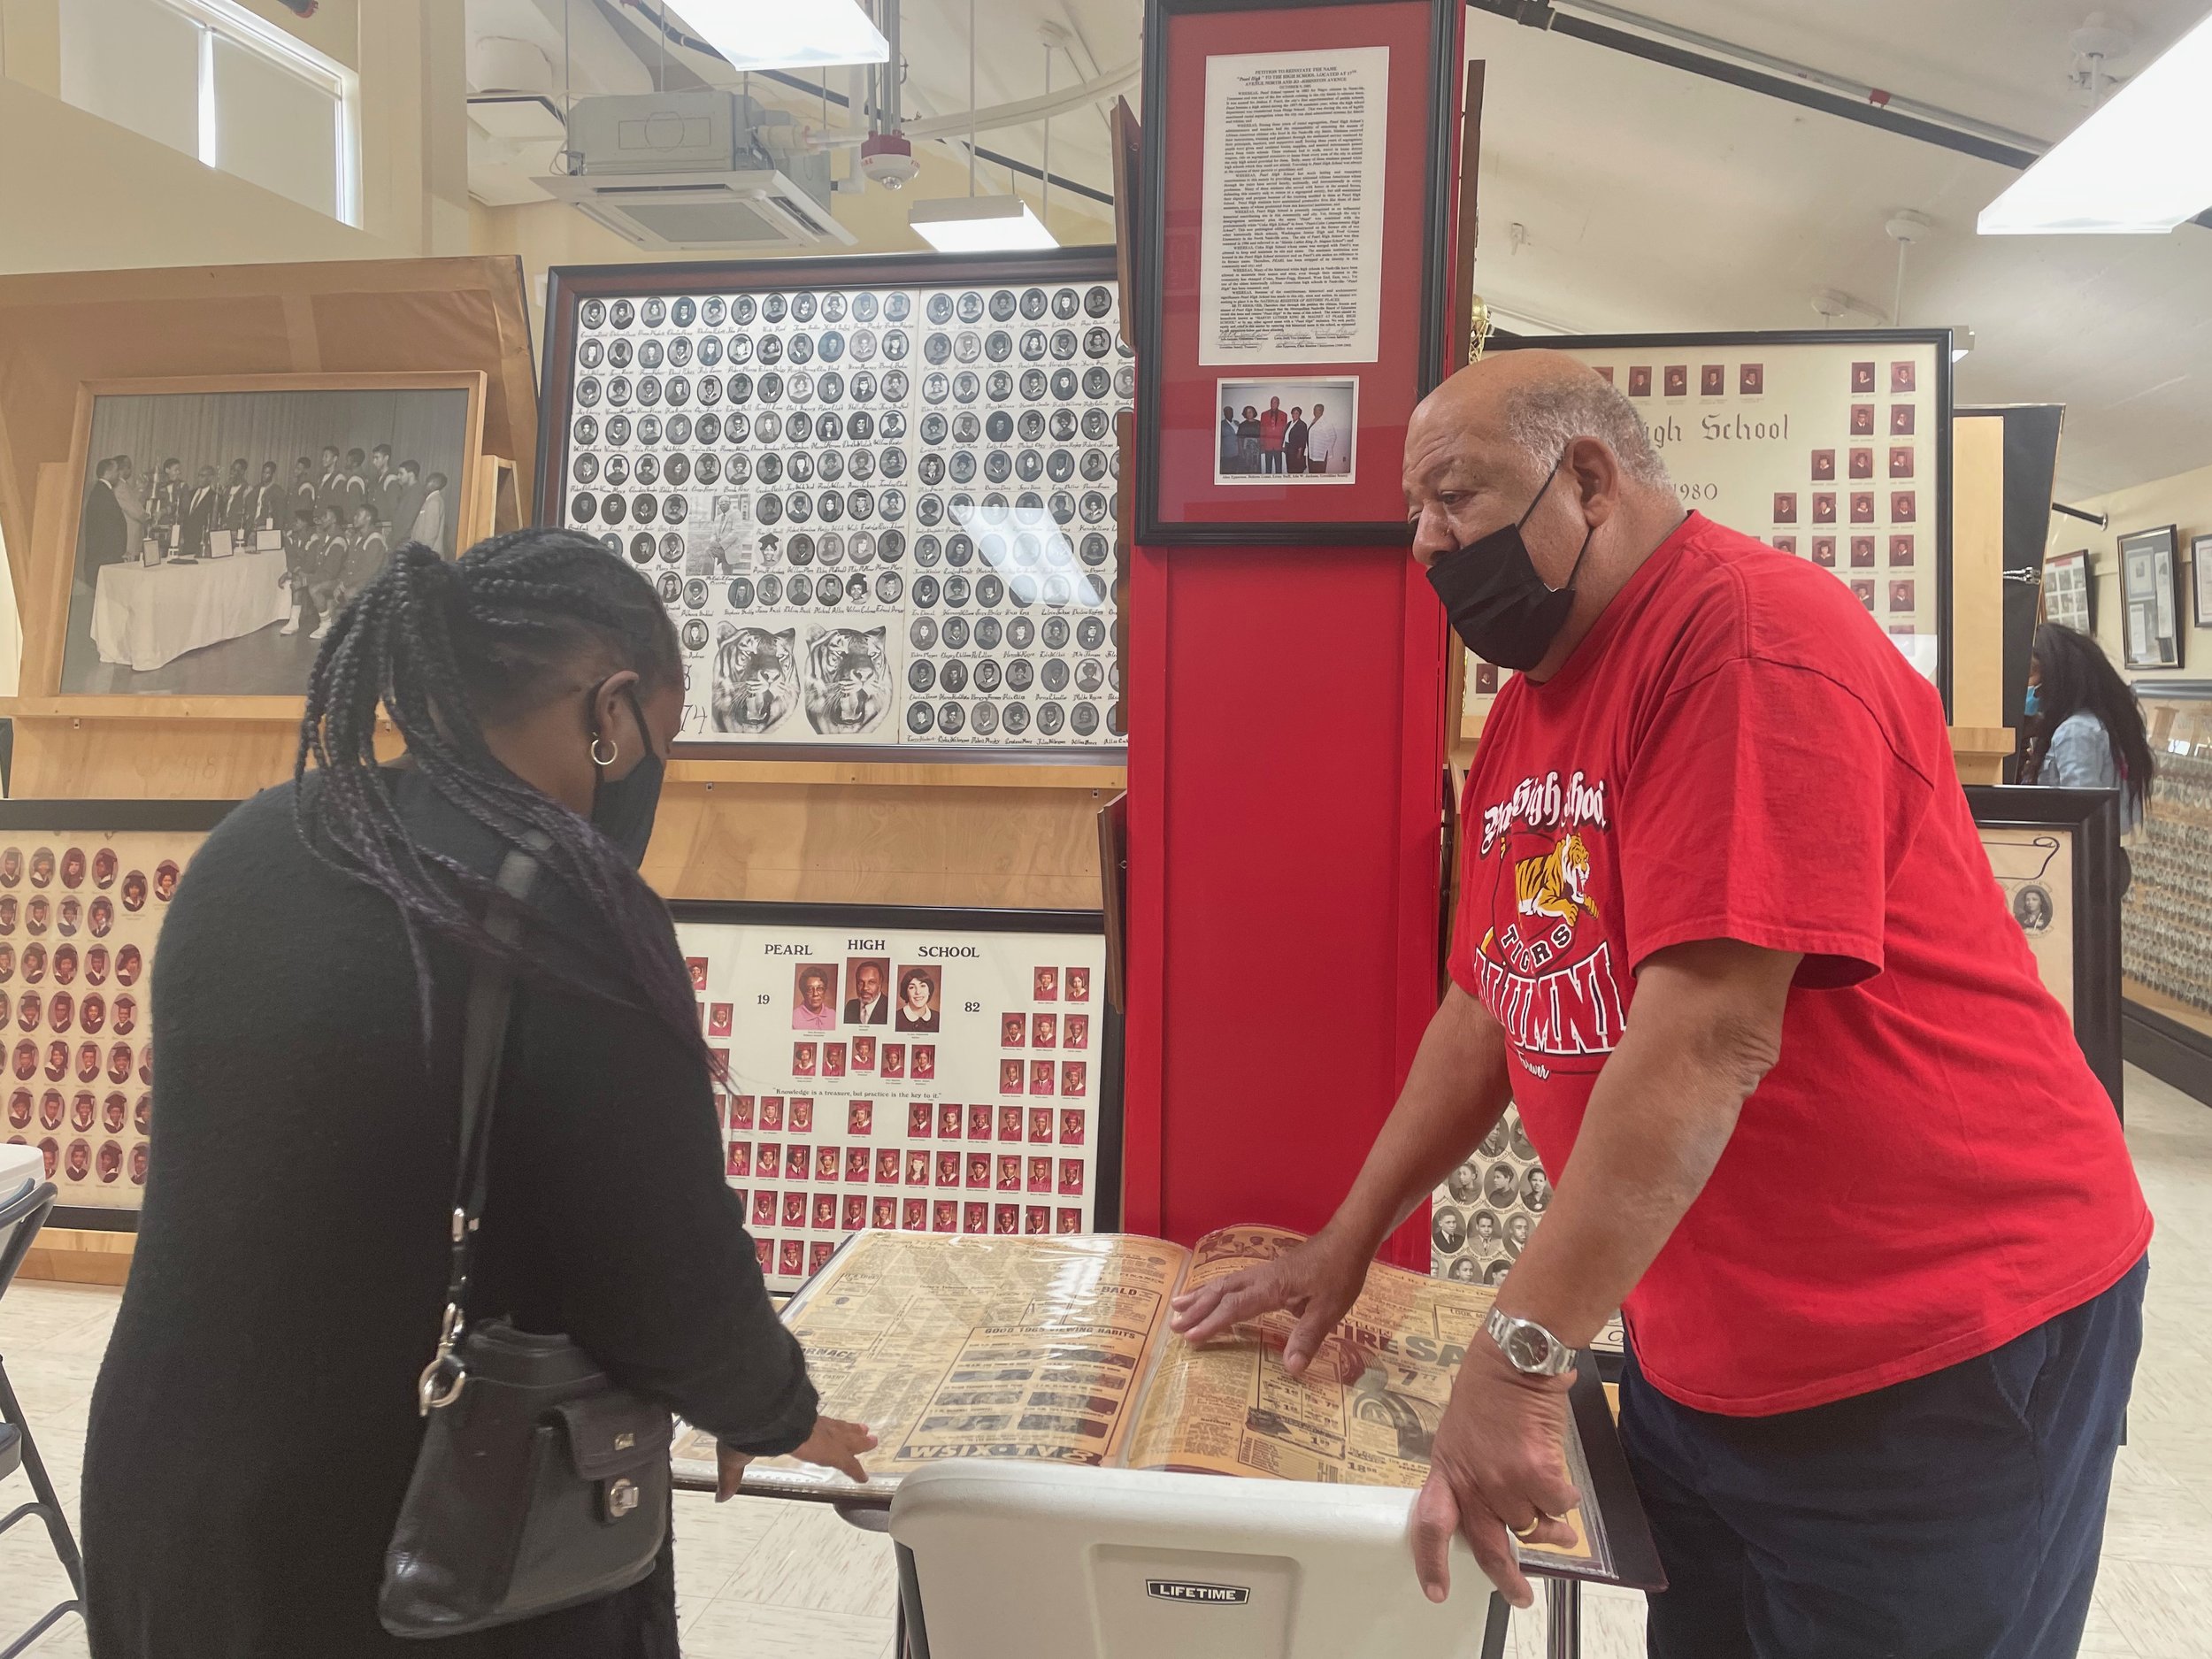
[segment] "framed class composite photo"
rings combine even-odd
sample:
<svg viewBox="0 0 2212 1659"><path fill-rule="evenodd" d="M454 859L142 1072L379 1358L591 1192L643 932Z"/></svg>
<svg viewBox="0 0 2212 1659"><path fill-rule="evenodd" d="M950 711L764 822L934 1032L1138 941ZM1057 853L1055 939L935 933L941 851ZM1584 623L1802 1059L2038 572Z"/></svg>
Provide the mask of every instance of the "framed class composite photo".
<svg viewBox="0 0 2212 1659"><path fill-rule="evenodd" d="M1146 545L1402 544L1407 536L1398 473L1410 411L1444 372L1450 145L1435 135L1455 132L1460 10L1438 0L1352 0L1328 5L1229 0L1148 0L1145 32L1146 151L1140 357L1147 365L1138 412L1135 539Z"/></svg>
<svg viewBox="0 0 2212 1659"><path fill-rule="evenodd" d="M152 973L161 926L182 873L208 833L233 809L234 802L0 801L0 1056L4 1056L0 1141L38 1148L59 1194L51 1225L134 1232L149 1171L152 1096Z"/></svg>
<svg viewBox="0 0 2212 1659"><path fill-rule="evenodd" d="M1933 329L1494 338L1493 349L1541 349L1563 352L1591 365L1627 396L1671 472L1685 506L1834 573L1949 705L1952 419L1951 332Z"/></svg>
<svg viewBox="0 0 2212 1659"><path fill-rule="evenodd" d="M677 626L687 668L686 750L807 758L1117 760L1125 741L1116 639L1119 452L1114 421L1135 395L1134 357L1123 339L1114 250L1082 248L979 258L924 255L555 269L549 288L538 520L591 534L650 577Z"/></svg>
<svg viewBox="0 0 2212 1659"><path fill-rule="evenodd" d="M453 557L477 488L487 377L474 371L457 373L261 375L87 382L81 388L71 467L70 574L46 623L62 641L55 684L34 689L58 695L300 697L327 623L388 561L393 548L419 540Z"/></svg>
<svg viewBox="0 0 2212 1659"><path fill-rule="evenodd" d="M771 1289L795 1291L849 1236L868 1228L966 1236L1041 1236L1111 1231L1119 1220L1120 1024L1108 999L1102 913L682 902L672 905L708 1043L727 1068L722 1106L726 1181L740 1196Z"/></svg>

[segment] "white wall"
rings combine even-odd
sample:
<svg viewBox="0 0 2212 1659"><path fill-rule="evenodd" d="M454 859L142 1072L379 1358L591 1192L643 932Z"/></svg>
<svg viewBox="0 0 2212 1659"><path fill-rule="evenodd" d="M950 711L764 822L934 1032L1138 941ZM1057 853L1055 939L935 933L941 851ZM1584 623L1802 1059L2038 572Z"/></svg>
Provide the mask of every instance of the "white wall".
<svg viewBox="0 0 2212 1659"><path fill-rule="evenodd" d="M2176 524L2183 566L2182 580L2183 663L2178 669L2123 669L2130 680L2212 679L2212 626L2193 626L2194 572L2189 556L2193 538L2212 534L2212 465L2070 504L2109 517L2105 528L2054 514L2048 552L2062 553L2087 547L2095 586L2094 609L2097 635L2116 664L2124 663L2124 609L2120 597L2117 538L2140 530Z"/></svg>

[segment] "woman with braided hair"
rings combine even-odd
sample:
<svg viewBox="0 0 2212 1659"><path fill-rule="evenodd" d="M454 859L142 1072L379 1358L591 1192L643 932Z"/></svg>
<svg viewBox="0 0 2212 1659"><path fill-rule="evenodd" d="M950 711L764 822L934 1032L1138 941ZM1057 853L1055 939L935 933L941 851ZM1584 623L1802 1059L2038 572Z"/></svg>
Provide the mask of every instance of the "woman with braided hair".
<svg viewBox="0 0 2212 1659"><path fill-rule="evenodd" d="M383 1632L376 1610L384 1556L423 1433L413 1388L439 1328L458 1133L462 1014L472 962L506 954L517 972L470 1312L572 1337L613 1378L719 1437L726 1496L749 1456L792 1453L861 1478L866 1430L819 1416L803 1355L768 1303L739 1197L724 1185L712 1067L667 911L638 875L666 751L682 720L682 672L673 630L647 581L587 537L532 529L485 542L455 563L410 542L337 618L313 666L296 779L241 806L211 835L178 886L163 931L152 1038L161 1055L157 1136L132 1275L93 1402L82 1494L89 1628L98 1659L347 1659L423 1651ZM435 1644L455 1659L658 1659L678 1653L671 1554L634 1588L547 1617ZM494 874L517 847L537 857L520 947L506 952L482 923ZM378 758L380 708L406 748L396 764Z"/></svg>

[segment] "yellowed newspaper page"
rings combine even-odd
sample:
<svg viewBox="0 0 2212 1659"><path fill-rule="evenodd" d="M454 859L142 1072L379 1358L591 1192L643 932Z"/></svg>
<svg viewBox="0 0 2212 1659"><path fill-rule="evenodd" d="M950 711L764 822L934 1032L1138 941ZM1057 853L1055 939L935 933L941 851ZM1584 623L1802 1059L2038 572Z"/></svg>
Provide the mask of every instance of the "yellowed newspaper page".
<svg viewBox="0 0 2212 1659"><path fill-rule="evenodd" d="M871 1490L893 1489L902 1474L941 1459L964 1456L1096 1465L1117 1461L1132 1402L1165 1329L1165 1305L1189 1256L1180 1247L1161 1240L1120 1236L1001 1237L928 1236L870 1231L856 1236L786 1309L785 1322L804 1347L826 1415L866 1423L882 1443L866 1457ZM749 1491L853 1490L847 1478L785 1458L755 1463L744 1479ZM712 1478L713 1441L694 1431L681 1437L675 1454L679 1477Z"/></svg>
<svg viewBox="0 0 2212 1659"><path fill-rule="evenodd" d="M1303 1379L1293 1379L1283 1368L1279 1353L1295 1322L1287 1313L1269 1315L1201 1349L1171 1335L1160 1347L1121 1461L1131 1466L1349 1484L1417 1487L1426 1479L1432 1440L1461 1360L1487 1316L1494 1294L1490 1287L1427 1277L1379 1263L1371 1267L1363 1295ZM1264 1226L1239 1226L1207 1234L1196 1245L1185 1284L1190 1288L1272 1258L1302 1240L1300 1234ZM1579 1542L1571 1549L1524 1550L1527 1561L1600 1562L1600 1553L1579 1511L1571 1517ZM1569 1474L1581 1488L1588 1482L1579 1445L1571 1434Z"/></svg>

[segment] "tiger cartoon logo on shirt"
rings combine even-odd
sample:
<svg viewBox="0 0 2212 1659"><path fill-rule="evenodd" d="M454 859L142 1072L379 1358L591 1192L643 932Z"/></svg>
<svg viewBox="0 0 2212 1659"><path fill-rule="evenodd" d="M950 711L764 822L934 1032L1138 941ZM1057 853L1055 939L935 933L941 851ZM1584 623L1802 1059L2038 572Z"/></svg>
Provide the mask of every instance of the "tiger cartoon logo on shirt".
<svg viewBox="0 0 2212 1659"><path fill-rule="evenodd" d="M1471 848L1467 878L1471 894L1488 894L1476 900L1486 925L1475 954L1482 1002L1510 1037L1525 1064L1542 1076L1555 1061L1601 1057L1616 1047L1624 1023L1623 1001L1614 971L1611 949L1593 890L1595 859L1611 855L1609 792L1603 780L1555 772L1523 780L1506 798L1482 809L1479 841Z"/></svg>

